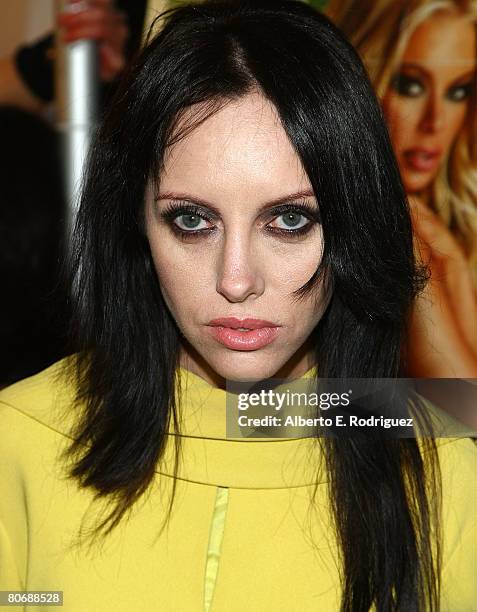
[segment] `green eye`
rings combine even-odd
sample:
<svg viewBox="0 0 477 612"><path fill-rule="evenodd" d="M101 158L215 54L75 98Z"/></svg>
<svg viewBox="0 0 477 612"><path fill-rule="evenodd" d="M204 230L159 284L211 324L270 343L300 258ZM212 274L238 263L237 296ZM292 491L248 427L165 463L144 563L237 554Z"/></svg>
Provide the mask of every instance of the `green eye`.
<svg viewBox="0 0 477 612"><path fill-rule="evenodd" d="M304 226L309 222L304 215L296 211L290 211L277 217L278 219L282 219L285 226L289 228L296 229ZM300 226L300 220L303 221Z"/></svg>
<svg viewBox="0 0 477 612"><path fill-rule="evenodd" d="M462 85L456 86L449 89L446 95L448 99L454 102L459 102L465 100L471 96L472 90L472 83L468 83Z"/></svg>
<svg viewBox="0 0 477 612"><path fill-rule="evenodd" d="M294 204L290 203L274 207L268 214L273 217L272 222L280 224L276 226L269 224L265 226L266 231L279 237L290 238L303 236L313 229L316 224L321 224L321 216L319 211L316 207L304 202ZM210 235L217 231L216 227L207 225L214 223L215 218L200 207L194 204L185 202L179 204L171 203L160 215L176 234L186 239Z"/></svg>
<svg viewBox="0 0 477 612"><path fill-rule="evenodd" d="M424 87L422 83L416 78L407 76L403 74L398 74L393 77L391 82L391 86L399 95L409 97L417 97L421 95L424 91Z"/></svg>
<svg viewBox="0 0 477 612"><path fill-rule="evenodd" d="M201 221L203 221L203 218L197 215L193 214L185 214L178 216L177 219L182 219L182 224L188 229L197 229Z"/></svg>

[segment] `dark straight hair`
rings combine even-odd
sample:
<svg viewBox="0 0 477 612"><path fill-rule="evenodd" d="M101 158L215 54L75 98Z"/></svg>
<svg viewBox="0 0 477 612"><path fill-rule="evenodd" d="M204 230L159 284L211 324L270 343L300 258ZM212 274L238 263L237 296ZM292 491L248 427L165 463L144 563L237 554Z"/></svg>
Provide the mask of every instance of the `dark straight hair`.
<svg viewBox="0 0 477 612"><path fill-rule="evenodd" d="M77 402L81 409L75 439L68 454L76 459L71 474L84 486L93 488L99 498L113 500L111 513L97 525L96 535L109 533L149 487L165 447L171 418L178 429L175 389L181 334L163 299L144 230L145 193L149 183L159 182L166 149L226 104L257 90L275 106L285 131L303 165L319 202L325 243L320 269L294 296L299 300L313 290L325 269L333 288L331 301L313 336L320 377L394 378L400 375L400 362L410 308L424 278L414 259L409 210L382 114L358 55L326 17L303 3L291 0L209 1L168 10L160 18L161 30L135 59L101 125L92 147L75 234L71 283L74 288L72 338L76 352ZM425 439L421 450L416 439L385 439L378 436L369 439L325 437L322 442L329 474L329 491L342 567L342 611L368 611L373 603L378 611L438 609L440 562L438 540L434 552L432 535L438 511L439 474L435 440ZM177 467L179 437L174 435Z"/></svg>

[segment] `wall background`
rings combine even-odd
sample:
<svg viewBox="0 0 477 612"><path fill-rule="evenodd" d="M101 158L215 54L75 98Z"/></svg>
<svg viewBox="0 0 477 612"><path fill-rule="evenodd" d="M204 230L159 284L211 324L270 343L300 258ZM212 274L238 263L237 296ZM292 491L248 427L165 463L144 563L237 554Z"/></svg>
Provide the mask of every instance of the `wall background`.
<svg viewBox="0 0 477 612"><path fill-rule="evenodd" d="M24 42L29 42L40 36L49 30L52 26L54 19L54 0L0 0L1 13L0 28L0 57L8 54L17 46Z"/></svg>

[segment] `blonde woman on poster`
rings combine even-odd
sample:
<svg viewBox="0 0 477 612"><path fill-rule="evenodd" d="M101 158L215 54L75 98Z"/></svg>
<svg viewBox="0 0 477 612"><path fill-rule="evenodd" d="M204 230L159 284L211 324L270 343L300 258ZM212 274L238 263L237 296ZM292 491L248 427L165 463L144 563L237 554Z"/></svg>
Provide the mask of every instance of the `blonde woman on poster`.
<svg viewBox="0 0 477 612"><path fill-rule="evenodd" d="M389 127L403 182L411 204L416 242L423 260L429 267L431 278L425 291L416 302L411 319L411 331L408 355L402 357L408 374L417 377L477 377L477 108L476 104L477 4L474 0L330 0L326 11L361 54L382 104Z"/></svg>

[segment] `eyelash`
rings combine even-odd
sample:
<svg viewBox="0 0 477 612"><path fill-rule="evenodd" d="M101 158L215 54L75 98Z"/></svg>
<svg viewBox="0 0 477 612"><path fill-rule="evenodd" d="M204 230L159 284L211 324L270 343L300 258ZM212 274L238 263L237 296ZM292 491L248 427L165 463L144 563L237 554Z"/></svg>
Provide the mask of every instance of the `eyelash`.
<svg viewBox="0 0 477 612"><path fill-rule="evenodd" d="M179 217L185 215L193 215L213 224L213 219L199 206L185 202L178 202L177 204L169 203L165 210L160 212L160 216L171 226L172 230L183 238L196 237L214 232L216 228L209 228L188 231L178 227L174 221ZM285 204L271 209L270 213L273 217L272 221L281 216L291 212L299 214L303 216L310 221L299 229L286 230L279 228L270 228L266 230L273 234L290 238L302 236L309 232L316 223L322 223L317 209L304 202Z"/></svg>
<svg viewBox="0 0 477 612"><path fill-rule="evenodd" d="M407 97L419 97L424 89L424 87L420 81L416 78L407 76L402 74L397 74L392 81L392 87L399 95ZM446 93L446 97L451 101L456 102L461 102L470 97L472 90L472 82L451 87ZM414 85L416 84L420 87L421 91L416 94L412 94L408 93L409 85ZM458 90L463 90L464 94L462 97L456 99L452 98L452 93Z"/></svg>

